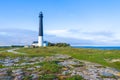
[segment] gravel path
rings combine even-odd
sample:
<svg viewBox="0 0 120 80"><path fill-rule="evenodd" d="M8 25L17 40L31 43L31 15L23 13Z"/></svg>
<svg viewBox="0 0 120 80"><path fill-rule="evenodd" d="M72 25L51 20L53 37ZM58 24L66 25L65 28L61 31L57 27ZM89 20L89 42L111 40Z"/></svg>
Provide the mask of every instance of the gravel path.
<svg viewBox="0 0 120 80"><path fill-rule="evenodd" d="M6 51L9 52L16 54L26 54L24 53L19 52L15 51L21 48L19 48L13 48L15 49L10 49Z"/></svg>

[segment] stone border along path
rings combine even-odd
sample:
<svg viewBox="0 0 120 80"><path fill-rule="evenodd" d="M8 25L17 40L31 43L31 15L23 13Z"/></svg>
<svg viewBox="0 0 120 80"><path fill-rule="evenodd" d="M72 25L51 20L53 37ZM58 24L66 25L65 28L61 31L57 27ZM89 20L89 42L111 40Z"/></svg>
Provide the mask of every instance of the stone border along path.
<svg viewBox="0 0 120 80"><path fill-rule="evenodd" d="M82 60L79 60L71 57L71 56L60 54L55 54L54 56L40 57L32 57L34 58L24 57L24 59L25 61L17 65L17 66L21 66L25 67L23 66L30 64L28 65L33 65L40 62L48 61L52 61L57 60L58 62L57 64L63 67L63 69L61 73L60 73L63 78L66 77L71 76L78 75L82 76L85 80L120 80L120 71L117 70L113 68L107 67L105 67L99 64L86 61ZM10 73L14 75L14 79L15 79L18 80L22 80L23 76L24 77L23 73L28 74L30 74L29 71L37 71L34 69L38 69L42 67L41 64L39 67L38 65L36 66L29 67L25 69L26 72L23 71L22 68L14 69L12 69L12 73ZM11 58L7 58L3 60L1 60L2 64L6 65L6 67L8 66L11 67L14 65L16 65L16 61L18 64L22 58L17 58L13 59ZM6 71L10 69L8 68L2 68L0 70L0 79L2 79L1 77L11 77L8 79L13 80L13 79L9 79L12 77L8 76L4 76L8 74ZM15 54L24 54L26 53L21 53L14 50L18 50L20 48L15 48L13 49L7 50L7 52L11 52ZM31 80L37 80L39 79L34 79L38 77L39 72L35 72L37 73L31 73L33 79ZM57 78L56 80L58 80Z"/></svg>

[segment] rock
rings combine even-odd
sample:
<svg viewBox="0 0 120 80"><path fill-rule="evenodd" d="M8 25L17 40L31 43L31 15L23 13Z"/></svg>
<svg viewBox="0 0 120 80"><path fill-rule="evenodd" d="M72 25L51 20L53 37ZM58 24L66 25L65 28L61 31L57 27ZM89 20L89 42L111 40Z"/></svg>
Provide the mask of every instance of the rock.
<svg viewBox="0 0 120 80"><path fill-rule="evenodd" d="M14 66L20 66L20 64L14 64Z"/></svg>
<svg viewBox="0 0 120 80"><path fill-rule="evenodd" d="M114 75L108 72L103 72L99 75L106 77L113 77Z"/></svg>
<svg viewBox="0 0 120 80"><path fill-rule="evenodd" d="M69 69L65 67L61 69L65 71Z"/></svg>
<svg viewBox="0 0 120 80"><path fill-rule="evenodd" d="M6 71L2 71L1 73L0 71L0 76L4 76L8 74L7 73Z"/></svg>
<svg viewBox="0 0 120 80"><path fill-rule="evenodd" d="M9 58L4 60L4 61L8 63L13 63L15 61Z"/></svg>
<svg viewBox="0 0 120 80"><path fill-rule="evenodd" d="M41 62L44 60L44 57L39 57L38 61Z"/></svg>
<svg viewBox="0 0 120 80"><path fill-rule="evenodd" d="M5 62L2 60L0 60L0 64L3 64Z"/></svg>
<svg viewBox="0 0 120 80"><path fill-rule="evenodd" d="M9 68L2 68L4 69L0 69L0 72L9 70Z"/></svg>
<svg viewBox="0 0 120 80"><path fill-rule="evenodd" d="M71 73L71 77L72 76L76 75L76 71L74 69Z"/></svg>
<svg viewBox="0 0 120 80"><path fill-rule="evenodd" d="M22 69L18 69L16 70L12 70L13 73L20 72L22 71Z"/></svg>
<svg viewBox="0 0 120 80"><path fill-rule="evenodd" d="M70 73L69 72L68 70L65 71L64 72L63 70L62 75L66 75Z"/></svg>
<svg viewBox="0 0 120 80"><path fill-rule="evenodd" d="M31 74L33 80L38 80L39 76L36 74Z"/></svg>
<svg viewBox="0 0 120 80"><path fill-rule="evenodd" d="M28 57L20 58L18 57L14 59L7 57L6 59L0 60L0 64L4 65L5 66L9 68L4 68L0 69L0 77L3 77L5 78L3 79L0 78L0 80L2 80L6 79L7 76L8 78L8 72L12 69L12 73L11 71L10 74L15 77L14 80L22 80L24 76L25 79L25 76L31 76L29 77L33 79L31 80L38 80L39 76L37 75L43 75L45 73L44 70L38 69L42 67L41 66L36 64L38 64L46 60L47 61L55 61L56 64L60 65L60 67L64 67L62 69L60 68L61 69L61 73L54 73L59 76L60 74L62 78L61 80L65 79L66 78L71 76L78 75L82 76L84 79L89 80L120 80L117 78L120 78L120 71L116 70L112 68L104 67L98 64L85 61L78 60L70 57L70 56L59 54L51 56L50 56L43 58L45 57ZM12 68L10 69L9 65L10 67L15 66L22 67L24 69L24 73L22 69L14 69L14 67ZM27 66L27 69L25 65L31 65L29 66ZM116 78L118 79L114 79L114 75ZM101 78L103 77L108 77L106 78ZM30 67L32 66L33 64L33 67Z"/></svg>
<svg viewBox="0 0 120 80"><path fill-rule="evenodd" d="M15 64L13 63L6 63L2 65L9 67L7 66L13 66Z"/></svg>
<svg viewBox="0 0 120 80"><path fill-rule="evenodd" d="M34 66L37 68L41 68L41 66Z"/></svg>
<svg viewBox="0 0 120 80"><path fill-rule="evenodd" d="M120 62L120 59L112 59L110 62L114 63L115 62Z"/></svg>
<svg viewBox="0 0 120 80"><path fill-rule="evenodd" d="M12 70L14 76L18 76L23 74L23 73L22 69L18 69L16 70Z"/></svg>
<svg viewBox="0 0 120 80"><path fill-rule="evenodd" d="M27 70L31 71L35 70L35 68L27 68Z"/></svg>
<svg viewBox="0 0 120 80"><path fill-rule="evenodd" d="M23 76L21 75L17 76L15 76L14 80L23 80Z"/></svg>
<svg viewBox="0 0 120 80"><path fill-rule="evenodd" d="M20 66L23 66L29 64L25 62L23 63L21 63Z"/></svg>
<svg viewBox="0 0 120 80"><path fill-rule="evenodd" d="M71 56L66 55L56 54L54 57L57 59L67 59L71 57Z"/></svg>
<svg viewBox="0 0 120 80"><path fill-rule="evenodd" d="M120 72L119 72L115 74L116 76L120 77Z"/></svg>
<svg viewBox="0 0 120 80"><path fill-rule="evenodd" d="M19 62L20 58L17 58L13 60L15 63Z"/></svg>
<svg viewBox="0 0 120 80"><path fill-rule="evenodd" d="M36 57L32 58L28 61L33 62L37 61L37 59L39 58Z"/></svg>
<svg viewBox="0 0 120 80"><path fill-rule="evenodd" d="M14 79L10 76L0 76L0 80L12 80Z"/></svg>

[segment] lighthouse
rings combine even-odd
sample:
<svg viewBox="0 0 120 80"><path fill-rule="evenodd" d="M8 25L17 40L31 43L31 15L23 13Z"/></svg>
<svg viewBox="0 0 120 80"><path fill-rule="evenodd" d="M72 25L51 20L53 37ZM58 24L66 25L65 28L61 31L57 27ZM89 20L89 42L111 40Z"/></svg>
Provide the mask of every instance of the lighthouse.
<svg viewBox="0 0 120 80"><path fill-rule="evenodd" d="M39 14L39 28L38 41L38 46L41 47L43 46L43 13L41 11Z"/></svg>

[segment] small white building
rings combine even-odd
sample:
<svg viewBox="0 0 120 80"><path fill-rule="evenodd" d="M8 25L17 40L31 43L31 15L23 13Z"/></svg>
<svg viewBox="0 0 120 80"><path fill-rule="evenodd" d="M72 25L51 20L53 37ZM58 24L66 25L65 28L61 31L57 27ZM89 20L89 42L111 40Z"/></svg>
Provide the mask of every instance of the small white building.
<svg viewBox="0 0 120 80"><path fill-rule="evenodd" d="M33 41L32 46L38 47L38 41Z"/></svg>
<svg viewBox="0 0 120 80"><path fill-rule="evenodd" d="M39 47L39 45L38 41L33 41L32 46L37 47ZM47 47L48 46L48 42L46 41L43 42L43 47Z"/></svg>

